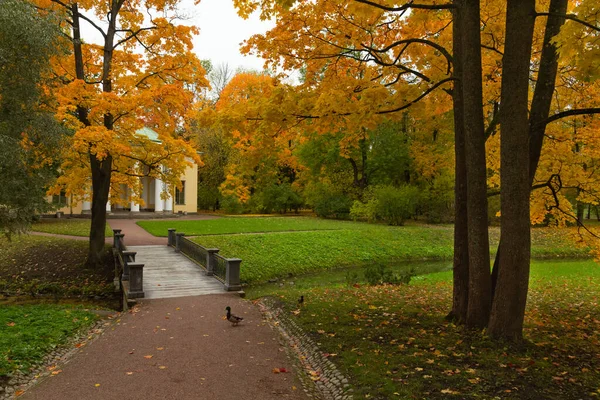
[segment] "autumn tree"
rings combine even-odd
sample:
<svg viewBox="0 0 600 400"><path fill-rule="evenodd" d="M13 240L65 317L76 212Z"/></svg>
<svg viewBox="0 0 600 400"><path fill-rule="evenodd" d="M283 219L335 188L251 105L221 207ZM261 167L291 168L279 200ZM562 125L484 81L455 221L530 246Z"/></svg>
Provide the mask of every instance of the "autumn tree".
<svg viewBox="0 0 600 400"><path fill-rule="evenodd" d="M263 112L272 108L282 100L280 95L282 88L278 81L265 73L242 72L235 75L223 90L214 108L203 109L199 116L198 126L205 126L225 134L225 139L231 146L225 171L225 180L221 185L220 190L228 205L234 205L238 208L253 208L264 211L272 208L269 202L273 196L273 192L284 186L292 184L299 167L296 157L293 153L295 142L293 133L284 121L270 118L265 119Z"/></svg>
<svg viewBox="0 0 600 400"><path fill-rule="evenodd" d="M19 232L26 228L34 214L48 210L48 204L45 198L45 189L54 179L52 157L63 131L52 115L48 102L48 93L44 91L44 85L49 79L51 57L60 54L59 39L60 32L49 14L39 14L30 2L6 0L0 8L0 230L7 234Z"/></svg>
<svg viewBox="0 0 600 400"><path fill-rule="evenodd" d="M186 116L191 111L194 98L194 87L205 85L204 71L199 61L192 52L192 36L198 32L193 26L176 25L178 0L150 0L143 3L120 0L65 1L59 0L38 0L39 6L51 11L64 21L63 28L69 28L70 34L71 56L57 59L54 69L62 84L54 89L59 102L58 117L76 132L65 148L61 170L62 176L58 183L77 198L87 197L90 189L92 206L90 242L87 264L91 266L100 264L104 251L104 229L106 222L106 203L120 201L121 183L130 188L127 199L141 202L141 186L138 178L145 176L159 178L171 188L178 183L179 178L191 159L200 162L186 132ZM150 127L158 133L160 144L135 132L144 127ZM86 40L84 34L93 32L100 37L100 43L96 45L92 39Z"/></svg>
<svg viewBox="0 0 600 400"><path fill-rule="evenodd" d="M531 1L488 2L481 11L479 1L459 0L449 3L433 1L413 2L382 2L363 0L344 2L329 0L307 2L251 1L236 1L242 16L261 7L263 17L278 17L278 25L266 34L253 37L245 49L261 53L271 64L287 69L304 67L307 75L302 94L313 100L310 106L290 114L300 119L315 121L358 123L430 102L449 103L447 95L452 95L456 143L456 207L454 316L471 327L487 328L492 336L519 340L521 336L529 269L530 189L542 187L555 191L550 181L532 186L542 148L546 125L570 116L599 112L593 107L577 109L572 102L564 102L552 95L556 86L557 47L568 42L557 34L563 24L589 41L580 51L593 51L598 12L594 1L578 2L574 12L567 13L567 0L552 0L549 6ZM498 259L492 277L489 271L489 243L487 233L487 179L486 140L494 136L499 124L500 147L496 158L502 205L502 235ZM527 100L533 87L533 101Z"/></svg>

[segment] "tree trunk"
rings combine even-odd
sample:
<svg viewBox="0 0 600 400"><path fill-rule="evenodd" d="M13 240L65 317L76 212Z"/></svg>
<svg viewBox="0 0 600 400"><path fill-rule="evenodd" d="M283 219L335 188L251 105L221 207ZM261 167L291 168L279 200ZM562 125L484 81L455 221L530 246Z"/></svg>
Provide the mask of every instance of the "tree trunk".
<svg viewBox="0 0 600 400"><path fill-rule="evenodd" d="M484 120L483 116L480 23L480 0L458 0L457 4L462 17L462 26L461 43L463 66L463 76L468 77L462 81L464 110L463 121L465 140L466 162L467 194L468 248L469 270L469 286L467 316L466 323L469 328L484 328L488 323L491 301L491 290L490 265L487 208L487 185L485 143Z"/></svg>
<svg viewBox="0 0 600 400"><path fill-rule="evenodd" d="M558 64L558 57L556 45L552 41L553 37L557 35L565 21L565 19L559 16L566 14L568 4L568 0L551 0L549 10L552 15L548 17L546 27L537 81L532 101L529 124L530 145L529 152L529 172L530 184L533 184L542 149L546 125L544 122L548 117L554 93Z"/></svg>
<svg viewBox="0 0 600 400"><path fill-rule="evenodd" d="M86 265L90 267L97 267L102 264L105 253L105 237L106 215L106 205L108 200L110 185L112 162L112 157L108 156L102 160L98 160L95 154L89 154L92 176L92 191L91 222L89 248Z"/></svg>
<svg viewBox="0 0 600 400"><path fill-rule="evenodd" d="M466 164L462 92L463 69L462 64L461 33L462 22L459 8L453 10L453 60L455 81L452 94L453 98L455 142L455 210L454 240L453 275L453 302L452 309L448 317L460 323L465 323L467 318L469 283L468 223L467 218L467 187Z"/></svg>
<svg viewBox="0 0 600 400"><path fill-rule="evenodd" d="M554 93L558 64L558 57L556 45L552 41L553 37L557 35L565 21L560 15L566 15L568 0L551 0L549 10L552 15L548 17L545 32L544 39L537 80L532 101L529 122L529 183L533 185L542 149L546 126L544 122L548 117ZM495 293L500 262L501 248L499 243L494 264L492 276L492 293Z"/></svg>
<svg viewBox="0 0 600 400"><path fill-rule="evenodd" d="M528 287L530 260L530 230L529 201L531 186L529 182L529 129L528 100L530 61L535 18L535 0L508 0L507 5L506 36L502 80L500 117L501 139L501 253L497 285L493 301L488 330L491 337L518 340L522 339L522 331Z"/></svg>
<svg viewBox="0 0 600 400"><path fill-rule="evenodd" d="M112 156L109 154L100 159L97 154L90 152L89 154L92 182L91 226L90 231L88 256L85 264L90 267L98 267L102 265L105 251L106 204L108 200L112 170ZM112 1L109 22L105 38L103 61L102 85L104 92L112 92L111 74L112 70L112 61L114 46L114 39L116 31L116 20L123 1ZM81 43L79 27L79 15L76 4L72 5L74 41L74 50L77 79L84 79L83 60L81 49ZM104 128L113 130L114 119L111 114L104 114ZM87 119L88 111L78 107L79 119L89 127L90 123Z"/></svg>

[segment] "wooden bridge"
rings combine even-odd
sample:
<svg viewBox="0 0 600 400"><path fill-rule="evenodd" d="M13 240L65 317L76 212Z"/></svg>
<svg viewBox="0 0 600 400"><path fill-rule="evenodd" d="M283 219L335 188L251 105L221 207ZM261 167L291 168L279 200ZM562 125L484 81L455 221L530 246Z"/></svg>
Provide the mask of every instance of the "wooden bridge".
<svg viewBox="0 0 600 400"><path fill-rule="evenodd" d="M139 298L154 299L214 294L241 290L240 279L240 259L222 257L218 253L219 249L208 249L184 237L184 233L175 233L175 229L169 229L168 243L164 245L147 245L125 246L124 235L120 229L113 229L114 235L113 253L115 257L118 274L116 278L124 292L127 300Z"/></svg>
<svg viewBox="0 0 600 400"><path fill-rule="evenodd" d="M199 266L181 253L177 252L170 246L158 245L151 245L147 246L127 246L128 250L136 252L136 262L144 264L143 273L143 289L145 294L144 299L150 299L203 295L207 294L224 293L223 284L211 276L207 276Z"/></svg>

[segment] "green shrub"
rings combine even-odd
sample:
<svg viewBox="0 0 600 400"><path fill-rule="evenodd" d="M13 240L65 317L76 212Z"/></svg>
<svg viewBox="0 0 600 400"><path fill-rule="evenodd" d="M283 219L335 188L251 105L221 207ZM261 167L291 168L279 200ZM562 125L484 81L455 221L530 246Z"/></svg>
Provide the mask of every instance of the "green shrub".
<svg viewBox="0 0 600 400"><path fill-rule="evenodd" d="M245 210L244 206L235 195L231 195L223 198L221 203L221 207L224 212L231 214L242 214Z"/></svg>
<svg viewBox="0 0 600 400"><path fill-rule="evenodd" d="M326 218L332 218L344 219L349 217L352 200L346 196L340 193L323 193L323 195L318 199L314 205L314 211L318 216Z"/></svg>
<svg viewBox="0 0 600 400"><path fill-rule="evenodd" d="M254 195L250 201L250 206L253 211L259 213L270 213L277 212L282 214L293 210L297 212L303 204L303 201L299 194L295 192L290 183L278 184L280 185L275 184L268 186L258 193Z"/></svg>
<svg viewBox="0 0 600 400"><path fill-rule="evenodd" d="M365 268L364 277L369 285L391 284L395 285L402 284L409 284L411 279L415 274L414 269L401 273L395 273L388 267L382 264L374 264Z"/></svg>
<svg viewBox="0 0 600 400"><path fill-rule="evenodd" d="M222 196L218 188L214 187L206 186L199 183L198 190L197 198L198 200L197 205L199 209L204 210L211 210L216 211L219 207L222 200Z"/></svg>
<svg viewBox="0 0 600 400"><path fill-rule="evenodd" d="M366 192L365 197L366 203L355 201L349 214L355 219L361 219L371 221L380 220L394 226L403 225L405 220L415 215L420 198L419 188L412 186L403 186L398 188L388 185L384 186L378 186Z"/></svg>
<svg viewBox="0 0 600 400"><path fill-rule="evenodd" d="M420 202L420 210L425 217L428 223L449 223L454 221L454 178L448 174L443 174L436 178L421 195Z"/></svg>

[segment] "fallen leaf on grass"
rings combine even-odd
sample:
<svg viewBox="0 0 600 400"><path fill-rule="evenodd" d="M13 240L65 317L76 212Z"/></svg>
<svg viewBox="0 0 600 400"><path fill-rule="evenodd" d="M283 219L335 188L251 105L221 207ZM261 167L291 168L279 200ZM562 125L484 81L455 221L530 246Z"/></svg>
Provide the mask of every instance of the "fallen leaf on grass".
<svg viewBox="0 0 600 400"><path fill-rule="evenodd" d="M61 370L55 370L54 372L53 370L51 374L53 375L57 375L61 373L63 371Z"/></svg>
<svg viewBox="0 0 600 400"><path fill-rule="evenodd" d="M18 390L14 392L15 396L16 397L17 397L21 396L24 392L24 390Z"/></svg>
<svg viewBox="0 0 600 400"><path fill-rule="evenodd" d="M164 350L164 347L160 347L156 348L158 351L160 351Z"/></svg>
<svg viewBox="0 0 600 400"><path fill-rule="evenodd" d="M7 326L11 327L15 326L15 323L14 322L10 322L6 324Z"/></svg>
<svg viewBox="0 0 600 400"><path fill-rule="evenodd" d="M460 394L460 392L452 390L453 389L445 389L441 390L441 393L444 394L450 394L455 395Z"/></svg>
<svg viewBox="0 0 600 400"><path fill-rule="evenodd" d="M144 357L144 358L149 359L150 359L154 356L152 355L147 355L145 356Z"/></svg>

